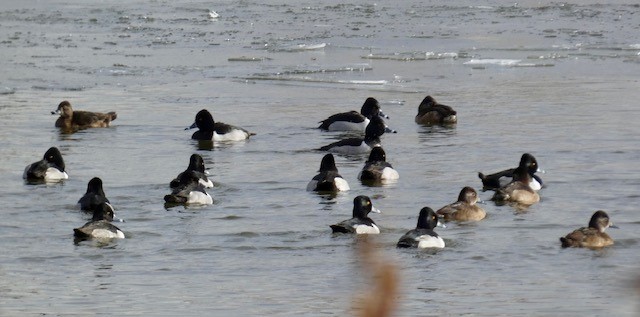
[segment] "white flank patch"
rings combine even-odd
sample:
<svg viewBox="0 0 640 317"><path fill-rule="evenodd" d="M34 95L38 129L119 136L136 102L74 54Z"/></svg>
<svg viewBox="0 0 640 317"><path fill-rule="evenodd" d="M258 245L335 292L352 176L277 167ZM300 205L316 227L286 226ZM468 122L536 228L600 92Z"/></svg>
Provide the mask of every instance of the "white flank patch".
<svg viewBox="0 0 640 317"><path fill-rule="evenodd" d="M423 235L416 238L414 239L419 242L418 243L418 248L444 248L445 244L442 238L440 237L435 237L428 235Z"/></svg>
<svg viewBox="0 0 640 317"><path fill-rule="evenodd" d="M355 225L354 228L357 234L379 234L380 232L379 228L374 224L370 225L372 226L364 225Z"/></svg>
<svg viewBox="0 0 640 317"><path fill-rule="evenodd" d="M238 129L235 129L230 132L222 134L219 134L214 131L213 136L213 141L239 141L247 139L249 136L249 134L242 130Z"/></svg>
<svg viewBox="0 0 640 317"><path fill-rule="evenodd" d="M336 186L339 191L346 191L350 190L350 188L347 182L347 181L342 178L336 177L334 180Z"/></svg>
<svg viewBox="0 0 640 317"><path fill-rule="evenodd" d="M337 121L333 123L329 126L329 131L364 131L370 120L365 118L364 122L357 123L345 121Z"/></svg>
<svg viewBox="0 0 640 317"><path fill-rule="evenodd" d="M344 146L334 147L329 150L330 152L342 154L362 154L370 152L371 148L364 142L362 142L360 146Z"/></svg>
<svg viewBox="0 0 640 317"><path fill-rule="evenodd" d="M542 187L540 183L534 178L532 178L531 183L530 181L529 185L534 191L539 191Z"/></svg>
<svg viewBox="0 0 640 317"><path fill-rule="evenodd" d="M383 170L382 174L381 179L386 180L395 180L399 179L399 175L397 171L395 169L387 167L386 166Z"/></svg>
<svg viewBox="0 0 640 317"><path fill-rule="evenodd" d="M110 239L117 238L124 239L125 237L124 233L118 229L117 232L113 232L107 229L94 229L91 234L92 238L103 239Z"/></svg>
<svg viewBox="0 0 640 317"><path fill-rule="evenodd" d="M45 180L48 181L57 181L65 179L68 179L68 175L66 172L62 172L56 168L50 167L49 167L45 173Z"/></svg>
<svg viewBox="0 0 640 317"><path fill-rule="evenodd" d="M205 180L201 178L200 180L199 178L199 183L203 185L206 188L213 188L214 186L211 180L209 180L205 181Z"/></svg>
<svg viewBox="0 0 640 317"><path fill-rule="evenodd" d="M213 203L213 199L212 198L208 193L204 193L199 191L191 191L189 195L189 197L187 201L187 204L192 204L209 205Z"/></svg>

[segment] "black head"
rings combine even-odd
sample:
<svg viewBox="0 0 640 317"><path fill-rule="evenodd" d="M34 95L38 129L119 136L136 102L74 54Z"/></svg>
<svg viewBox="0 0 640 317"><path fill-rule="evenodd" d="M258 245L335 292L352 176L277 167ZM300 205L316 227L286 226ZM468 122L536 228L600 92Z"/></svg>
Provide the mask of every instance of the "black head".
<svg viewBox="0 0 640 317"><path fill-rule="evenodd" d="M198 154L192 154L190 158L190 162L188 168L187 167L188 170L197 171L203 173L205 172L205 168L203 158Z"/></svg>
<svg viewBox="0 0 640 317"><path fill-rule="evenodd" d="M322 159L319 171L338 171L336 166L335 164L335 160L334 156L330 153L325 155Z"/></svg>
<svg viewBox="0 0 640 317"><path fill-rule="evenodd" d="M195 120L195 124L199 129L209 131L213 131L214 129L214 120L211 114L208 110L204 109L201 109L196 115Z"/></svg>
<svg viewBox="0 0 640 317"><path fill-rule="evenodd" d="M94 221L105 220L109 221L113 221L114 216L114 212L113 209L110 204L102 202L95 207L93 211L93 216L92 220Z"/></svg>
<svg viewBox="0 0 640 317"><path fill-rule="evenodd" d="M95 193L101 195L101 196L105 196L103 189L103 183L101 179L97 177L93 177L88 183L87 188L87 192Z"/></svg>
<svg viewBox="0 0 640 317"><path fill-rule="evenodd" d="M368 196L361 195L354 198L353 217L356 218L367 218L367 215L371 212L379 212L379 210L373 208L372 202Z"/></svg>
<svg viewBox="0 0 640 317"><path fill-rule="evenodd" d="M519 167L524 167L528 170L530 174L532 174L538 171L539 167L537 161L534 156L528 153L524 153L521 157L520 164L519 162Z"/></svg>
<svg viewBox="0 0 640 317"><path fill-rule="evenodd" d="M48 162L57 166L61 171L65 171L65 164L61 154L59 150L55 147L50 147L45 153L43 158Z"/></svg>
<svg viewBox="0 0 640 317"><path fill-rule="evenodd" d="M605 211L599 210L592 215L592 216L589 223L589 227L594 228L600 231L600 232L604 232L606 228L607 228L612 225L612 224L608 215Z"/></svg>
<svg viewBox="0 0 640 317"><path fill-rule="evenodd" d="M436 101L432 96L428 95L422 101L420 105L421 106L432 106L437 103Z"/></svg>
<svg viewBox="0 0 640 317"><path fill-rule="evenodd" d="M420 210L417 224L417 228L420 229L428 229L433 230L438 224L438 217L436 213L429 207L424 207Z"/></svg>
<svg viewBox="0 0 640 317"><path fill-rule="evenodd" d="M386 154L382 147L378 146L376 146L371 150L367 163L372 162L386 162Z"/></svg>
<svg viewBox="0 0 640 317"><path fill-rule="evenodd" d="M377 138L381 136L385 133L386 127L386 125L383 119L379 116L375 116L370 119L370 122L367 126L365 130L365 139L373 139Z"/></svg>
<svg viewBox="0 0 640 317"><path fill-rule="evenodd" d="M478 195L475 189L472 188L467 186L462 189L459 194L458 199L459 202L465 202L471 204L475 204L478 200Z"/></svg>
<svg viewBox="0 0 640 317"><path fill-rule="evenodd" d="M370 97L366 99L361 108L361 114L370 119L375 116L381 115L380 112L380 107L378 102L375 98L371 97Z"/></svg>
<svg viewBox="0 0 640 317"><path fill-rule="evenodd" d="M62 101L58 106L56 110L51 112L52 115L57 113L61 113L61 114L65 112L64 109L66 108L71 111L72 111L71 103L65 100L66 101Z"/></svg>

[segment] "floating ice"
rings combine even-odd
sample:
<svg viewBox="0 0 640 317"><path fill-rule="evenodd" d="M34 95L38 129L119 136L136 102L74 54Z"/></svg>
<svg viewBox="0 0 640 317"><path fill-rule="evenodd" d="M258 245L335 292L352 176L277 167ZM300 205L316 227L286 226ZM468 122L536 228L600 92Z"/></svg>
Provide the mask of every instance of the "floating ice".
<svg viewBox="0 0 640 317"><path fill-rule="evenodd" d="M521 62L521 60L515 59L472 59L462 64L467 65L487 65L508 66L514 66Z"/></svg>

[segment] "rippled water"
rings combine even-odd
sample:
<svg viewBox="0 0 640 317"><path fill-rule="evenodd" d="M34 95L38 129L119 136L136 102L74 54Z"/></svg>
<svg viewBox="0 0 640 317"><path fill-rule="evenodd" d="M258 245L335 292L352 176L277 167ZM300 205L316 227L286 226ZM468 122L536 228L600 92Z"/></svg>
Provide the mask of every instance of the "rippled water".
<svg viewBox="0 0 640 317"><path fill-rule="evenodd" d="M451 1L445 4L417 1L371 3L258 1L199 2L195 1L26 1L6 2L0 12L0 142L3 208L0 235L4 251L0 257L0 315L116 315L317 316L350 314L354 296L371 286L367 266L355 259L359 238L331 235L328 225L350 217L353 196L368 194L383 213L372 216L383 232L374 238L379 255L399 268L401 281L397 316L636 316L638 298L631 281L638 278L640 220L637 210L640 182L639 148L640 52L638 4L621 1L609 4L524 1L516 3ZM425 204L435 209L455 200L462 186L482 187L476 174L515 166L524 151L534 154L546 172L541 202L525 210L487 203L488 218L474 224L452 224L439 231L448 247L436 252L395 249L396 240L415 225L417 213ZM400 133L382 136L387 157L400 173L400 182L383 187L365 187L355 179L366 158L337 156L337 166L352 190L331 198L305 192L306 183L315 174L323 153L313 150L344 136L316 130L317 122L336 112L357 109L368 96L376 97L391 119L386 122ZM124 222L118 224L128 238L108 244L73 243L72 230L88 219L74 207L94 175L103 178L106 193ZM169 192L168 182L187 166L190 154L201 153L215 181L214 205L202 208L165 208L162 197ZM238 125L258 134L249 141L201 149L184 129L202 107L211 110L217 120ZM593 211L604 208L620 228L608 230L617 244L604 250L561 249L557 238L587 223ZM63 134L53 127L55 118L48 113L66 98L78 109L119 112L113 127ZM21 178L24 166L39 159L50 145L61 148L71 178L62 184L26 185ZM412 122L419 103L428 94L458 110L459 123L456 128L422 127Z"/></svg>

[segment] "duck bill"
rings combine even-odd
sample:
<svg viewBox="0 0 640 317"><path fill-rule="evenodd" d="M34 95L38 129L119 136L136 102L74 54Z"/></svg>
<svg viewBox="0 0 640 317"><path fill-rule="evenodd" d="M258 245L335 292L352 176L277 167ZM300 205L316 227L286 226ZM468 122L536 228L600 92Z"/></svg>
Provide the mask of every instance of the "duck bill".
<svg viewBox="0 0 640 317"><path fill-rule="evenodd" d="M51 115L55 115L61 113L60 109L58 109L54 111L51 111Z"/></svg>
<svg viewBox="0 0 640 317"><path fill-rule="evenodd" d="M373 206L371 212L377 213L381 213L382 212L378 209L374 207Z"/></svg>
<svg viewBox="0 0 640 317"><path fill-rule="evenodd" d="M185 130L189 130L197 127L197 124L194 122L192 125L186 128L185 129Z"/></svg>

